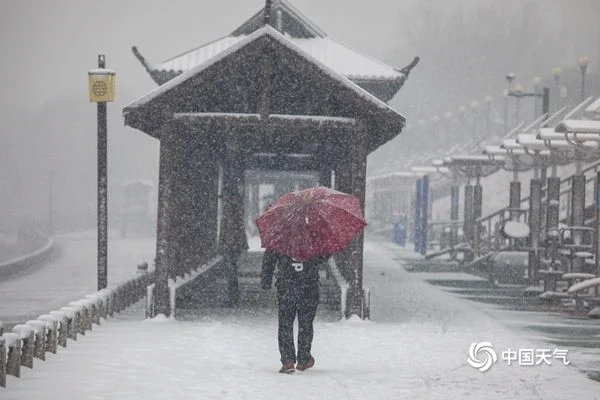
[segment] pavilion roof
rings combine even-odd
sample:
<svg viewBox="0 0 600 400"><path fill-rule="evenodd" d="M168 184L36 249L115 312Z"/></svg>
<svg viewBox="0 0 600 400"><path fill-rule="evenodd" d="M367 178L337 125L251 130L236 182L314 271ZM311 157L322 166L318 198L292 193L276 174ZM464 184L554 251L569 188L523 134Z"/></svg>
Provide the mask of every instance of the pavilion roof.
<svg viewBox="0 0 600 400"><path fill-rule="evenodd" d="M144 96L125 107L124 113L145 103L177 86L211 66L222 60L259 38L265 36L269 36L275 39L319 67L322 71L352 90L361 97L377 107L398 114L395 110L388 105L353 82L348 78L338 72L308 52L294 41L288 37L283 35L270 26L265 26L249 35L243 37L225 50L212 57L206 59L189 70L148 93Z"/></svg>
<svg viewBox="0 0 600 400"><path fill-rule="evenodd" d="M350 80L313 57L288 37L281 34L272 27L267 25L247 36L216 56L209 59L157 88L125 107L123 111L126 124L154 135L165 118L169 119L182 112L197 112L210 113L217 112L235 113L235 110L184 110L188 103L186 96L194 96L195 90L201 90L205 92L213 92L217 89L210 86L219 85L210 78L211 74L222 71L222 65L239 65L239 63L257 62L254 54L263 46L275 46L276 51L287 57L294 53L298 60L293 63L306 62L305 73L318 74L321 83L315 87L327 96L332 89L331 85L337 86L341 92L335 96L353 110L340 115L332 115L327 118L340 117L336 119L344 119L365 116L372 119L377 126L378 138L374 138L373 146L377 147L398 134L405 124L405 118L388 105ZM158 114L154 111L159 104L163 104L167 107ZM252 114L256 119L260 115ZM274 109L272 114L278 114ZM195 87L202 89L191 89Z"/></svg>
<svg viewBox="0 0 600 400"><path fill-rule="evenodd" d="M385 101L390 100L400 88L406 79L406 75L401 71L378 60L342 44L327 36L327 34L285 0L274 0L272 7L272 19L271 26L300 48L320 62L334 71L359 84L369 91ZM222 54L264 26L263 17L264 9L262 9L230 34L154 65L147 62L134 47L134 52L155 82L161 85L181 74L191 70Z"/></svg>
<svg viewBox="0 0 600 400"><path fill-rule="evenodd" d="M287 39L316 59L338 73L352 80L394 80L401 79L405 76L391 67L381 62L347 47L328 37L308 38L296 38L285 35ZM152 69L156 71L169 71L177 73L183 73L225 52L239 42L245 39L250 35L227 36L168 60L156 65Z"/></svg>

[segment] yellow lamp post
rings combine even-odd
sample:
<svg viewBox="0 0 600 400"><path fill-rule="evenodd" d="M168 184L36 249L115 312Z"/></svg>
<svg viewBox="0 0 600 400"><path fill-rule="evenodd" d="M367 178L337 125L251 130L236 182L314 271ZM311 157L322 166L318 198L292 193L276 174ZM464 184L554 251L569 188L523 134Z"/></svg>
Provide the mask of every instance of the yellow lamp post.
<svg viewBox="0 0 600 400"><path fill-rule="evenodd" d="M98 55L98 68L88 71L89 101L97 103L97 200L98 204L97 217L97 269L98 291L107 287L107 258L108 254L107 243L107 227L108 223L107 206L107 112L106 103L114 101L115 87L115 72L105 68L105 55Z"/></svg>
<svg viewBox="0 0 600 400"><path fill-rule="evenodd" d="M562 73L562 69L558 67L556 67L552 69L551 73L553 77L554 83L554 92L553 98L555 98L556 107L555 111L557 111L560 107L561 106L560 101L560 78Z"/></svg>
<svg viewBox="0 0 600 400"><path fill-rule="evenodd" d="M590 61L589 57L584 55L585 56L582 56L578 57L578 63L580 67L581 75L581 101L585 100L585 76L587 69L587 67Z"/></svg>

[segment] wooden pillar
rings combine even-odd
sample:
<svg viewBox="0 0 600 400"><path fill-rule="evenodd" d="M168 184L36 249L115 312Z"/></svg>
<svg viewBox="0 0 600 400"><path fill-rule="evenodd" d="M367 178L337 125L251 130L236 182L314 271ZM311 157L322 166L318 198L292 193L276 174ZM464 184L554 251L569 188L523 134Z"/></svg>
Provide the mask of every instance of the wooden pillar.
<svg viewBox="0 0 600 400"><path fill-rule="evenodd" d="M354 131L352 137L350 178L351 194L359 198L363 216L365 212L366 186L367 148L367 128L364 124L360 124L357 130ZM349 301L349 313L357 315L364 319L369 318L368 304L365 304L365 298L363 290L363 264L364 230L350 244L351 251L349 257L349 267L352 272L352 281L350 282Z"/></svg>
<svg viewBox="0 0 600 400"><path fill-rule="evenodd" d="M363 124L352 133L351 140L347 149L338 149L341 153L341 159L337 164L335 169L336 179L335 183L337 190L354 195L360 199L363 215L365 211L366 168L367 156L366 141L367 131ZM347 310L342 310L346 316L357 315L362 318L369 318L368 309L363 292L363 252L364 236L361 232L336 259L340 259L344 274L350 285L348 295Z"/></svg>
<svg viewBox="0 0 600 400"><path fill-rule="evenodd" d="M170 301L168 285L171 252L169 248L171 232L171 222L173 203L172 185L173 185L172 161L175 156L174 151L174 140L175 133L171 126L164 127L160 141L159 180L158 208L157 225L156 266L156 283L154 291L155 305L154 307L155 315L162 314L166 316L170 316Z"/></svg>
<svg viewBox="0 0 600 400"><path fill-rule="evenodd" d="M239 150L229 150L225 155L223 169L222 200L223 209L221 224L221 235L219 245L219 252L223 255L226 266L226 270L228 283L228 301L229 305L236 305L239 299L238 280L237 274L239 257L247 248L247 241L244 223L243 197L244 185L244 168Z"/></svg>
<svg viewBox="0 0 600 400"><path fill-rule="evenodd" d="M182 276L194 266L194 254L193 247L189 244L193 241L194 231L193 227L196 210L193 199L195 167L192 162L194 146L190 137L180 125L172 125L173 136L172 141L174 157L169 171L171 178L171 192L172 196L170 212L169 241L168 247L169 251L169 277Z"/></svg>

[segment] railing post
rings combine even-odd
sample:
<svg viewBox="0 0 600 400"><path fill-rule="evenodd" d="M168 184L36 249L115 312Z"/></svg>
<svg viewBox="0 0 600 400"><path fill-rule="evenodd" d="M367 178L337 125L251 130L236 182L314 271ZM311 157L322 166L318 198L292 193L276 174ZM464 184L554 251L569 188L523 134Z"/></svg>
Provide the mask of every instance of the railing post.
<svg viewBox="0 0 600 400"><path fill-rule="evenodd" d="M49 315L58 319L59 319L59 325L57 333L58 339L58 343L61 347L66 348L67 346L67 338L69 337L70 331L69 332L70 321L69 316L63 311L52 311Z"/></svg>
<svg viewBox="0 0 600 400"><path fill-rule="evenodd" d="M554 228L558 227L559 221L560 199L560 183L561 179L558 177L549 177L547 180L547 197L546 195L547 202L546 225L547 229Z"/></svg>
<svg viewBox="0 0 600 400"><path fill-rule="evenodd" d="M420 254L426 255L427 251L428 243L428 227L429 205L429 178L426 174L422 179L422 192L421 197L422 201L421 222L421 235Z"/></svg>
<svg viewBox="0 0 600 400"><path fill-rule="evenodd" d="M480 256L480 252L481 226L479 220L482 215L482 205L483 197L482 187L479 181L479 177L477 177L477 182L473 189L473 214L472 218L473 236L473 248L475 252L476 257Z"/></svg>
<svg viewBox="0 0 600 400"><path fill-rule="evenodd" d="M21 356L21 346L22 348L21 336L17 333L5 333L3 336L5 340L5 344L7 351L6 371L7 375L11 375L20 378Z"/></svg>
<svg viewBox="0 0 600 400"><path fill-rule="evenodd" d="M585 203L585 191L586 177L582 174L572 176L572 189L571 191L572 201L571 205L572 209L571 214L571 226L578 227L582 227L585 223L584 219ZM583 272L583 259L580 257L575 257L571 260L572 264L572 272ZM572 236L573 244L576 245L582 244L583 239L581 230L574 230Z"/></svg>
<svg viewBox="0 0 600 400"><path fill-rule="evenodd" d="M537 272L539 268L539 263L540 259L539 254L539 241L541 226L541 200L542 182L538 179L531 179L530 184L529 224L530 230L529 245L530 249L529 251L528 274L530 285L537 285Z"/></svg>
<svg viewBox="0 0 600 400"><path fill-rule="evenodd" d="M451 188L451 200L450 217L451 221L450 240L450 248L454 248L457 244L457 239L458 234L457 229L457 225L459 218L459 186L454 182Z"/></svg>
<svg viewBox="0 0 600 400"><path fill-rule="evenodd" d="M45 322L37 320L29 320L25 323L34 328L34 349L33 356L41 360L45 361L46 343L46 332L47 330Z"/></svg>
<svg viewBox="0 0 600 400"><path fill-rule="evenodd" d="M469 182L464 189L464 211L463 232L464 236L467 241L472 241L473 236L472 233L473 209L473 187Z"/></svg>
<svg viewBox="0 0 600 400"><path fill-rule="evenodd" d="M421 223L422 201L422 180L417 178L416 182L415 203L415 213L414 236L414 251L419 254L420 250L422 238L422 233L421 229L422 227Z"/></svg>
<svg viewBox="0 0 600 400"><path fill-rule="evenodd" d="M521 182L517 180L510 181L509 194L509 208L516 210L522 208L520 207L521 201ZM520 214L513 210L510 214L510 219L514 219L518 218Z"/></svg>
<svg viewBox="0 0 600 400"><path fill-rule="evenodd" d="M0 387L2 387L6 388L6 357L7 359L6 346L5 339L3 338L1 334L0 335Z"/></svg>
<svg viewBox="0 0 600 400"><path fill-rule="evenodd" d="M65 313L68 319L67 337L75 341L77 340L79 329L78 324L79 326L79 311L72 307L64 307L59 310Z"/></svg>
<svg viewBox="0 0 600 400"><path fill-rule="evenodd" d="M55 317L48 314L38 316L38 320L44 322L46 326L47 330L47 334L45 340L45 351L55 354L57 353L58 342L59 340L58 331L59 323L63 324Z"/></svg>
<svg viewBox="0 0 600 400"><path fill-rule="evenodd" d="M22 347L20 361L21 365L29 368L33 368L34 342L35 338L34 333L34 329L28 325L20 324L13 327L13 332L19 334L21 339Z"/></svg>
<svg viewBox="0 0 600 400"><path fill-rule="evenodd" d="M596 174L594 195L595 201L595 223L596 233L594 243L595 265L595 274L598 278L600 275L600 172L597 172ZM597 295L600 288L599 288L597 285L596 290Z"/></svg>

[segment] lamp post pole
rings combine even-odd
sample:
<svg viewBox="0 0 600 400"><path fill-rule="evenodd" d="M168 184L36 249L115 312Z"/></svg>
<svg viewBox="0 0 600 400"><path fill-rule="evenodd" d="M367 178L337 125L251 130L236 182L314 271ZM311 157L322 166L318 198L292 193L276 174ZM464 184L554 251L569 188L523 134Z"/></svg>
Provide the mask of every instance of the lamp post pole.
<svg viewBox="0 0 600 400"><path fill-rule="evenodd" d="M515 122L515 126L519 124L520 118L520 114L521 98L522 97L517 95L516 98ZM521 85L516 85L513 93L521 93L525 91Z"/></svg>
<svg viewBox="0 0 600 400"><path fill-rule="evenodd" d="M97 103L97 197L97 230L98 228L97 237L97 263L98 271L97 276L98 280L97 285L99 290L107 288L107 226L108 222L107 217L107 112L106 101L101 101ZM98 55L98 68L105 69L105 59L104 55Z"/></svg>
<svg viewBox="0 0 600 400"><path fill-rule="evenodd" d="M98 68L89 72L89 94L90 102L97 102L97 289L101 290L107 287L107 259L108 253L107 244L108 238L107 191L107 102L114 100L114 72L109 70L105 69L105 56L101 53L98 57Z"/></svg>
<svg viewBox="0 0 600 400"><path fill-rule="evenodd" d="M490 133L490 128L491 114L492 108L491 110L493 98L491 96L487 96L484 100L487 105L486 110L486 126L485 130L486 134L486 137L489 137L491 132Z"/></svg>
<svg viewBox="0 0 600 400"><path fill-rule="evenodd" d="M584 101L585 99L585 77L587 69L587 67L589 63L589 57L585 56L581 56L577 59L580 67L581 75L581 100Z"/></svg>
<svg viewBox="0 0 600 400"><path fill-rule="evenodd" d="M560 102L560 92L559 94L560 86L560 77L562 72L561 68L555 67L557 68L552 69L552 75L554 79L554 92L555 92L553 96L556 105L555 110L557 112L561 105Z"/></svg>
<svg viewBox="0 0 600 400"><path fill-rule="evenodd" d="M540 89L541 78L538 76L535 77L534 77L532 81L533 87L533 92L539 95ZM533 120L534 120L538 117L539 103L538 98L541 96L535 96L534 99L534 105Z"/></svg>
<svg viewBox="0 0 600 400"><path fill-rule="evenodd" d="M473 130L472 135L473 139L477 138L477 118L478 114L479 104L477 101L473 101L470 105L473 115Z"/></svg>
<svg viewBox="0 0 600 400"><path fill-rule="evenodd" d="M506 80L508 84L507 87L505 94L504 120L504 134L506 135L508 132L508 116L509 96L508 94L511 89L512 85L512 83L515 78L515 74L513 73L509 73L505 75Z"/></svg>

